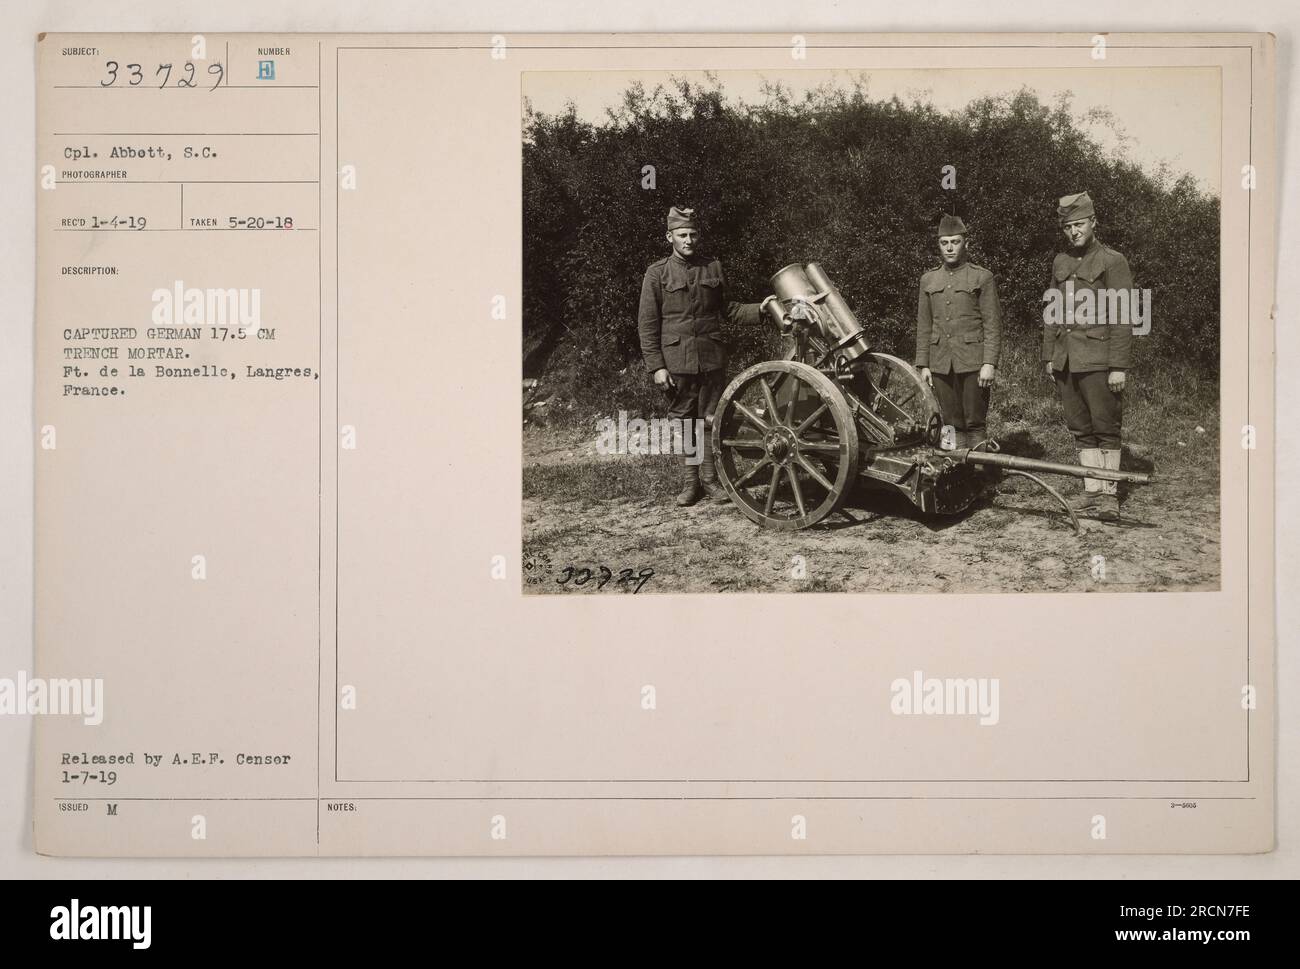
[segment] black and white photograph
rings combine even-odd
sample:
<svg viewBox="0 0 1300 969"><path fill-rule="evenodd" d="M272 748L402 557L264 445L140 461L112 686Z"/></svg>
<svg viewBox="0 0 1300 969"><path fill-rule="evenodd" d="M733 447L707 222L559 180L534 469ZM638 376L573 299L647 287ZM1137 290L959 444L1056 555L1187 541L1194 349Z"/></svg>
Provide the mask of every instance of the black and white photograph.
<svg viewBox="0 0 1300 969"><path fill-rule="evenodd" d="M1044 592L1218 590L1220 579L1220 452L1239 432L1220 425L1220 100L1218 68L705 72L528 72L523 81L522 581L525 592Z"/></svg>

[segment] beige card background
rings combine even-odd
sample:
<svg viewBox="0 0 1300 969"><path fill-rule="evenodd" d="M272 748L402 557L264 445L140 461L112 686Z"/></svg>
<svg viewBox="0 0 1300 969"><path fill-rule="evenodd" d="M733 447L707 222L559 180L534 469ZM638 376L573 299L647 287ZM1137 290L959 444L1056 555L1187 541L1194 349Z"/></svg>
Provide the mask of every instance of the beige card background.
<svg viewBox="0 0 1300 969"><path fill-rule="evenodd" d="M236 52L271 43L299 50L293 88L272 108L235 101L211 119L281 130L304 117L320 124L319 153L230 151L228 177L305 177L355 164L358 189L295 185L267 199L308 215L303 231L273 239L221 233L87 241L70 250L47 226L82 186L41 199L36 423L60 427L54 460L38 453L37 634L41 673L105 676L111 715L100 728L47 718L37 731L37 849L69 854L748 853L887 851L1259 851L1272 845L1272 435L1247 460L1229 429L1271 423L1271 234L1256 225L1249 300L1246 285L1246 204L1273 211L1268 99L1256 77L1254 126L1244 107L1268 46L1259 38L1221 38L1111 38L1113 64L1218 64L1224 72L1224 186L1236 184L1243 144L1261 171L1253 200L1224 189L1223 591L1106 597L1113 632L1098 642L1087 620L1097 606L1082 596L987 597L781 596L529 600L487 572L493 554L518 561L517 324L492 323L486 311L496 292L518 307L518 105L520 72L551 69L752 68L788 54L783 37L692 38L512 38L505 62L490 61L485 37L211 37ZM147 302L153 279L191 279L218 268L227 285L259 286L280 338L265 363L318 366L322 379L301 385L155 386L105 407L57 397L55 326ZM120 814L58 812L57 753L80 750L289 753L286 768L131 768L112 794ZM997 38L912 38L930 49L904 51L902 38L835 37L837 67L1052 65L1061 49L996 51ZM913 670L1001 678L1003 722L990 730L953 718L892 718L887 684ZM41 89L43 117L71 123L140 124L132 105L100 103L89 113L76 89ZM975 611L988 627L972 644L912 637L916 611L945 615ZM79 44L125 45L154 61L189 38L46 38L37 54ZM60 285L57 265L96 258L122 266L123 275L100 287ZM661 631L671 621L717 627L715 649L678 648ZM1237 701L1243 681L1260 687L1260 709L1249 724ZM188 560L200 549L213 565L205 583L191 581ZM649 714L637 702L644 682L670 700ZM336 712L335 688L356 685L358 709ZM188 206L237 205L206 185ZM1075 45L1086 60L1087 36L1029 38L1029 43ZM336 427L358 428L355 452L334 447ZM790 840L791 815L804 814L816 836ZM1089 819L1107 814L1109 840L1089 839ZM37 153L61 143L42 120ZM210 825L205 842L189 837L196 812ZM489 838L493 816L507 818L509 838ZM1198 809L1170 814L1170 798L1197 800Z"/></svg>

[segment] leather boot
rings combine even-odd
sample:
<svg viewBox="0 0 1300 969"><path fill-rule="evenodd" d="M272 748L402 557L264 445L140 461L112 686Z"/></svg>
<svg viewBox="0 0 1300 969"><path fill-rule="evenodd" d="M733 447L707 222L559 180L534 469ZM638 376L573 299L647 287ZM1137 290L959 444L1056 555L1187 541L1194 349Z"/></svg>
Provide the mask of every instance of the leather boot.
<svg viewBox="0 0 1300 969"><path fill-rule="evenodd" d="M1101 487L1102 483L1098 478L1083 478L1084 494L1071 505L1077 511L1092 513L1097 511L1101 504ZM1105 467L1100 449L1094 448L1085 448L1078 451L1079 461L1080 466L1098 468Z"/></svg>
<svg viewBox="0 0 1300 969"><path fill-rule="evenodd" d="M699 474L700 486L707 497L715 501L728 501L729 497L718 479L711 443L711 436L706 433L701 435L700 446L702 459L699 468Z"/></svg>
<svg viewBox="0 0 1300 969"><path fill-rule="evenodd" d="M681 465L682 471L682 490L676 497L676 505L685 507L693 505L701 498L699 469L698 465L692 464L683 456Z"/></svg>
<svg viewBox="0 0 1300 969"><path fill-rule="evenodd" d="M1104 520L1118 520L1119 514L1118 481L1102 481L1101 486L1101 496L1098 508L1098 517ZM1110 470L1120 470L1121 449L1101 449L1102 461L1102 466Z"/></svg>

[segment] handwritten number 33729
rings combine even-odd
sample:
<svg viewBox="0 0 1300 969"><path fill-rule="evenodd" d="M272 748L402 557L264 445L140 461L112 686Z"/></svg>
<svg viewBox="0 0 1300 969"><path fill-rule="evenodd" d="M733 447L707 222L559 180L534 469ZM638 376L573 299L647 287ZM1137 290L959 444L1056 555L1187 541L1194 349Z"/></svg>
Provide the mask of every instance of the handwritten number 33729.
<svg viewBox="0 0 1300 969"><path fill-rule="evenodd" d="M634 583L633 594L639 592L654 574L654 569L645 566L639 573L630 568L619 570L619 578L615 581L616 586ZM576 587L583 587L597 576L592 569L567 566L562 570L562 577L557 580L557 584L564 585L570 582ZM613 577L613 573L608 567L601 565L598 569L600 576L595 588L600 591Z"/></svg>
<svg viewBox="0 0 1300 969"><path fill-rule="evenodd" d="M185 62L173 86L180 88L192 88L197 86L195 79L196 69L193 62ZM124 66L127 86L138 86L144 81L142 64L128 64ZM117 61L106 61L107 80L99 81L101 87L110 87L116 84L122 74L122 67ZM157 86L161 88L166 87L171 77L173 66L170 62L158 65L154 75L155 80L161 75L161 81ZM220 85L224 74L224 67L219 63L213 63L207 67L207 73L215 77L215 81L209 90L213 90Z"/></svg>

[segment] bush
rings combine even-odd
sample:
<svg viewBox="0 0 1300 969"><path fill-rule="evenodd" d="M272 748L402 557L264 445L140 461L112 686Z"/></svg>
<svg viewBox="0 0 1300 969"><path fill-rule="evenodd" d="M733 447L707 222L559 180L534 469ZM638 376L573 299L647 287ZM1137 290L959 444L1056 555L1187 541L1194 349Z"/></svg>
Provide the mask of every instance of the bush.
<svg viewBox="0 0 1300 969"><path fill-rule="evenodd" d="M821 262L867 328L875 345L911 359L918 276L938 263L930 231L944 211L957 213L971 226L971 258L996 273L1005 316L1006 344L1038 341L1043 293L1060 240L1054 209L1058 196L1087 188L1098 205L1100 239L1127 255L1138 286L1153 290L1153 332L1135 343L1135 371L1159 363L1216 382L1219 353L1219 202L1191 180L1111 157L1075 123L1066 100L1047 107L1029 90L976 100L962 112L942 113L927 103L869 99L863 88L818 90L798 100L774 86L761 105L731 103L717 82L702 87L679 79L650 93L634 84L601 125L580 120L572 106L562 115L527 114L523 158L524 254L524 371L574 400L577 412L602 412L655 400L646 390L635 319L645 266L667 253L663 220L670 204L696 206L703 216L702 251L721 256L729 281L729 299L759 302L767 293L770 274L789 262ZM727 329L732 372L772 355L773 333L766 327ZM957 166L958 191L941 189L939 166ZM641 188L645 165L655 166L656 190Z"/></svg>

